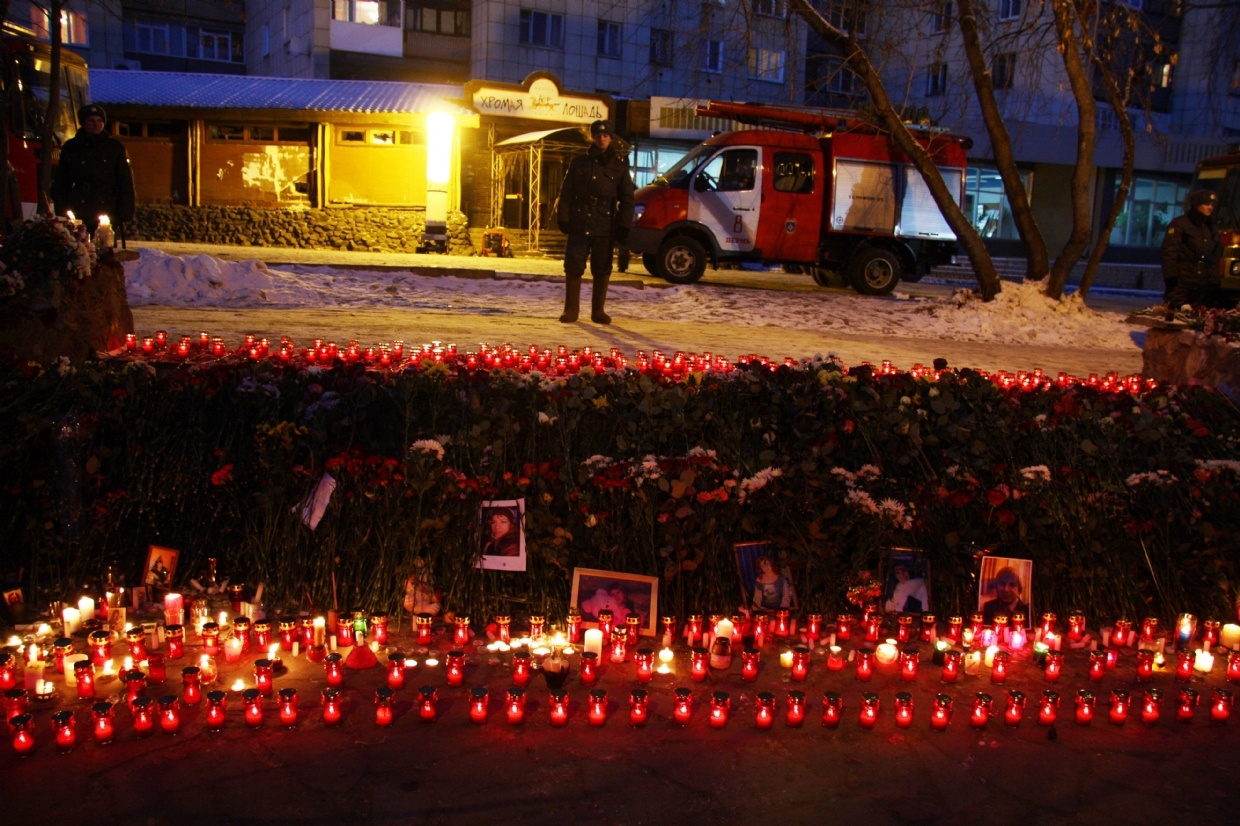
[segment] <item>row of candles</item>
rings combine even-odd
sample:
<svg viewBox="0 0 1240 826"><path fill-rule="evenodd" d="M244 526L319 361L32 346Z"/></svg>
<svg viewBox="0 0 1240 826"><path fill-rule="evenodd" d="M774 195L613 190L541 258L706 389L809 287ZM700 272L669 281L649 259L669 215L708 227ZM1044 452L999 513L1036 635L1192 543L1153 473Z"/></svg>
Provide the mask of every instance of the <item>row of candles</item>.
<svg viewBox="0 0 1240 826"><path fill-rule="evenodd" d="M187 359L199 356L218 358L239 354L253 360L276 358L283 363L329 364L337 362L392 369L429 362L464 369L508 369L569 374L586 367L598 370L627 368L629 359L616 347L605 355L589 346L574 351L562 344L553 349L531 345L523 349L509 344L494 346L480 344L477 351L459 352L457 345L427 342L407 354L404 341L395 341L364 348L354 339L342 347L335 342L314 338L309 347L298 348L293 338L281 335L277 350L270 339L247 333L240 348L230 348L222 338L204 331L195 336L182 336L172 345L167 332L160 329L152 336L126 335L126 350L135 355ZM649 353L638 350L633 365L637 370L675 378L706 371L725 372L755 364L769 369L799 364L793 357L775 360L755 354L741 354L734 362L712 352L697 353L678 351L670 355L656 349ZM1038 368L1028 371L981 373L1003 388L1033 391L1051 387L1087 386L1110 392L1138 393L1157 387L1156 381L1136 375L1122 376L1114 372L1101 376L1092 373L1084 380L1060 371L1054 379ZM944 372L916 364L907 372L914 377L938 380ZM901 372L887 359L877 368L864 361L877 375L895 375Z"/></svg>

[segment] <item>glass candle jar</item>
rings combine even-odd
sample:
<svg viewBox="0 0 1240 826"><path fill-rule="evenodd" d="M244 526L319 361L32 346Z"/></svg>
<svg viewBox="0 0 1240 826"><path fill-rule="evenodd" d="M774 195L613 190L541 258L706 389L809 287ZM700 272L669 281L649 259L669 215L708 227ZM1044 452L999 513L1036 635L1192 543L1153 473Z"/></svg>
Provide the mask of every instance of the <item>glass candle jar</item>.
<svg viewBox="0 0 1240 826"><path fill-rule="evenodd" d="M681 687L674 690L673 711L673 721L680 725L687 725L690 720L691 716L692 693L690 689Z"/></svg>
<svg viewBox="0 0 1240 826"><path fill-rule="evenodd" d="M1178 701L1176 715L1176 719L1181 722L1188 723L1192 721L1194 711L1199 700L1199 695L1197 691L1191 688L1180 688L1178 695Z"/></svg>
<svg viewBox="0 0 1240 826"><path fill-rule="evenodd" d="M1137 652L1136 659L1136 677L1139 682L1149 682L1153 677L1154 665L1156 654L1153 650L1142 649Z"/></svg>
<svg viewBox="0 0 1240 826"><path fill-rule="evenodd" d="M433 637L433 626L434 616L428 613L419 613L415 617L416 644L420 646L427 646L431 644Z"/></svg>
<svg viewBox="0 0 1240 826"><path fill-rule="evenodd" d="M390 727L395 719L392 704L395 692L389 687L383 686L376 690L375 697L375 724L379 727Z"/></svg>
<svg viewBox="0 0 1240 826"><path fill-rule="evenodd" d="M253 625L254 639L254 645L261 650L267 650L271 644L272 640L272 627L270 622L266 620L256 620Z"/></svg>
<svg viewBox="0 0 1240 826"><path fill-rule="evenodd" d="M94 665L101 667L111 656L111 632L102 630L91 631L88 637L88 644L91 649L91 658Z"/></svg>
<svg viewBox="0 0 1240 826"><path fill-rule="evenodd" d="M946 636L953 643L958 644L962 642L963 635L964 617L959 615L952 615L948 617L948 627Z"/></svg>
<svg viewBox="0 0 1240 826"><path fill-rule="evenodd" d="M34 751L36 744L33 733L33 716L28 713L22 713L14 716L8 720L9 728L13 736L12 745L14 751L18 756L25 757Z"/></svg>
<svg viewBox="0 0 1240 826"><path fill-rule="evenodd" d="M760 662L760 653L759 649L753 648L745 648L742 652L742 680L746 682L752 682L756 681L758 675Z"/></svg>
<svg viewBox="0 0 1240 826"><path fill-rule="evenodd" d="M584 687L591 687L595 685L598 677L598 655L594 652L584 652L581 656L580 662L581 682Z"/></svg>
<svg viewBox="0 0 1240 826"><path fill-rule="evenodd" d="M1111 630L1111 645L1120 648L1127 646L1131 643L1132 635L1132 622L1124 617L1116 620Z"/></svg>
<svg viewBox="0 0 1240 826"><path fill-rule="evenodd" d="M993 698L989 694L982 692L978 692L975 696L970 717L970 723L973 728L982 728L986 726L989 720L993 704Z"/></svg>
<svg viewBox="0 0 1240 826"><path fill-rule="evenodd" d="M708 674L709 652L706 648L700 647L692 649L691 656L691 667L690 676L693 681L698 682L704 682Z"/></svg>
<svg viewBox="0 0 1240 826"><path fill-rule="evenodd" d="M912 726L914 706L912 695L908 692L898 692L895 696L894 706L895 710L895 721L898 728L907 728Z"/></svg>
<svg viewBox="0 0 1240 826"><path fill-rule="evenodd" d="M943 652L943 665L941 679L943 683L955 683L961 672L963 653L958 650L952 649Z"/></svg>
<svg viewBox="0 0 1240 826"><path fill-rule="evenodd" d="M1105 677L1106 667L1107 651L1100 648L1100 650L1090 652L1088 676L1091 682L1100 682Z"/></svg>
<svg viewBox="0 0 1240 826"><path fill-rule="evenodd" d="M649 710L649 695L647 689L635 688L630 691L629 703L630 707L629 718L630 725L636 727L643 727L647 722Z"/></svg>
<svg viewBox="0 0 1240 826"><path fill-rule="evenodd" d="M863 692L859 714L859 724L861 728L868 729L872 729L875 725L878 719L881 707L880 699L878 694L873 692Z"/></svg>
<svg viewBox="0 0 1240 826"><path fill-rule="evenodd" d="M325 726L337 726L342 720L342 711L339 688L327 687L321 691L322 705L322 716Z"/></svg>
<svg viewBox="0 0 1240 826"><path fill-rule="evenodd" d="M879 641L882 623L882 617L879 613L866 617L863 622L864 628L864 641L873 643Z"/></svg>
<svg viewBox="0 0 1240 826"><path fill-rule="evenodd" d="M1180 681L1187 681L1191 679L1193 668L1195 661L1195 653L1190 649L1185 648L1178 651L1175 678Z"/></svg>
<svg viewBox="0 0 1240 826"><path fill-rule="evenodd" d="M92 699L95 695L94 663L90 660L80 660L73 664L73 671L77 686L77 698L82 699Z"/></svg>
<svg viewBox="0 0 1240 826"><path fill-rule="evenodd" d="M612 632L609 649L610 653L610 661L613 663L623 663L627 659L628 653L627 635L624 627L615 627Z"/></svg>
<svg viewBox="0 0 1240 826"><path fill-rule="evenodd" d="M654 673L654 654L651 649L641 648L636 651L634 655L634 661L636 674L636 678L639 683L651 683Z"/></svg>
<svg viewBox="0 0 1240 826"><path fill-rule="evenodd" d="M242 616L238 616L233 619L233 624L232 628L234 638L239 640L241 645L241 651L244 653L251 651L253 645L251 631L251 623L248 617Z"/></svg>
<svg viewBox="0 0 1240 826"><path fill-rule="evenodd" d="M470 708L469 714L471 722L477 725L485 724L487 720L489 705L489 690L484 686L477 686L471 689Z"/></svg>
<svg viewBox="0 0 1240 826"><path fill-rule="evenodd" d="M218 731L222 729L226 720L226 714L227 694L222 691L217 690L206 693L207 709L207 722L209 730Z"/></svg>
<svg viewBox="0 0 1240 826"><path fill-rule="evenodd" d="M939 693L935 695L934 704L931 714L931 729L937 731L945 731L950 722L953 708L953 699L950 695Z"/></svg>
<svg viewBox="0 0 1240 826"><path fill-rule="evenodd" d="M1047 652L1044 673L1045 681L1054 683L1058 682L1062 674L1064 658L1064 653L1052 650Z"/></svg>
<svg viewBox="0 0 1240 826"><path fill-rule="evenodd" d="M773 726L775 703L775 695L771 692L767 691L763 691L756 694L755 705L756 714L755 719L756 727L760 729L769 729Z"/></svg>
<svg viewBox="0 0 1240 826"><path fill-rule="evenodd" d="M1197 618L1191 614L1185 613L1178 616L1176 621L1175 640L1176 648L1181 650L1191 648L1194 639L1196 634L1197 624Z"/></svg>
<svg viewBox="0 0 1240 826"><path fill-rule="evenodd" d="M189 666L182 669L182 693L184 704L192 706L201 702L202 698L200 669L195 666Z"/></svg>
<svg viewBox="0 0 1240 826"><path fill-rule="evenodd" d="M1015 622L1008 633L1008 647L1013 651L1019 651L1023 649L1028 641L1027 632L1025 628L1023 615L1019 614L1013 615L1020 618L1019 622Z"/></svg>
<svg viewBox="0 0 1240 826"><path fill-rule="evenodd" d="M1076 695L1076 705L1075 720L1077 724L1084 725L1089 725L1093 719L1096 702L1096 696L1090 691L1086 689L1079 689Z"/></svg>
<svg viewBox="0 0 1240 826"><path fill-rule="evenodd" d="M218 668L215 660L207 655L201 655L198 666L200 670L201 681L203 685L208 685L215 682L218 675Z"/></svg>
<svg viewBox="0 0 1240 826"><path fill-rule="evenodd" d="M281 620L279 623L279 629L281 645L281 649L286 652L292 652L296 640L295 635L296 623L292 620Z"/></svg>
<svg viewBox="0 0 1240 826"><path fill-rule="evenodd" d="M595 688L590 691L588 717L589 724L594 727L600 727L605 724L607 716L607 695L606 690Z"/></svg>
<svg viewBox="0 0 1240 826"><path fill-rule="evenodd" d="M418 689L419 700L418 698L419 718L424 723L433 723L437 718L437 701L438 697L436 687L429 685L425 685Z"/></svg>
<svg viewBox="0 0 1240 826"><path fill-rule="evenodd" d="M902 613L897 616L896 643L906 643L911 642L913 621L914 617L910 614Z"/></svg>
<svg viewBox="0 0 1240 826"><path fill-rule="evenodd" d="M1218 645L1221 626L1221 622L1217 620L1208 619L1203 621L1202 626L1202 648L1208 650Z"/></svg>
<svg viewBox="0 0 1240 826"><path fill-rule="evenodd" d="M1128 718L1131 702L1130 693L1126 690L1120 689L1116 689L1111 692L1108 716L1110 723L1117 725L1123 725Z"/></svg>
<svg viewBox="0 0 1240 826"><path fill-rule="evenodd" d="M1069 640L1075 642L1080 642L1085 635L1086 627L1086 619L1084 614L1078 611L1071 611L1068 617L1068 628L1067 635Z"/></svg>
<svg viewBox="0 0 1240 826"><path fill-rule="evenodd" d="M1160 621L1158 617L1151 616L1143 618L1140 639L1146 641L1152 641L1159 635L1160 627Z"/></svg>
<svg viewBox="0 0 1240 826"><path fill-rule="evenodd" d="M135 669L131 669L122 675L122 680L126 694L126 702L132 707L133 701L145 690L147 685L146 674L139 670Z"/></svg>
<svg viewBox="0 0 1240 826"><path fill-rule="evenodd" d="M992 684L1003 684L1006 680L1010 666L1011 654L1006 651L1001 651L996 653L992 661L991 680Z"/></svg>
<svg viewBox="0 0 1240 826"><path fill-rule="evenodd" d="M535 614L529 617L530 631L529 635L531 639L537 641L544 637L546 632L546 616Z"/></svg>
<svg viewBox="0 0 1240 826"><path fill-rule="evenodd" d="M463 646L468 644L470 640L470 618L466 616L459 616L455 618L454 628L455 627L453 639L454 644L458 646Z"/></svg>
<svg viewBox="0 0 1240 826"><path fill-rule="evenodd" d="M274 664L270 659L260 658L255 661L254 666L255 685L258 692L263 696L272 696L274 689Z"/></svg>
<svg viewBox="0 0 1240 826"><path fill-rule="evenodd" d="M327 685L331 687L339 687L344 681L343 663L344 659L342 655L336 651L324 657L324 666Z"/></svg>
<svg viewBox="0 0 1240 826"><path fill-rule="evenodd" d="M701 646L704 634L704 615L698 613L689 615L686 625L686 636L687 644L691 647ZM600 629L602 629L602 614L611 612L600 612Z"/></svg>
<svg viewBox="0 0 1240 826"><path fill-rule="evenodd" d="M571 608L567 614L565 623L567 640L570 645L579 645L582 641L582 618L579 610L575 608Z"/></svg>
<svg viewBox="0 0 1240 826"><path fill-rule="evenodd" d="M802 682L806 680L810 666L810 652L807 646L801 645L793 646L792 656L791 679L794 681Z"/></svg>
<svg viewBox="0 0 1240 826"><path fill-rule="evenodd" d="M1160 716L1163 694L1162 690L1155 688L1149 688L1144 691L1142 699L1141 716L1142 724L1151 725L1157 722Z"/></svg>
<svg viewBox="0 0 1240 826"><path fill-rule="evenodd" d="M219 625L214 622L207 622L202 627L200 633L202 640L203 652L210 656L218 656L220 653L220 645L219 641L220 629Z"/></svg>
<svg viewBox="0 0 1240 826"><path fill-rule="evenodd" d="M255 688L250 688L242 691L242 697L245 723L252 728L260 727L263 722L262 692Z"/></svg>
<svg viewBox="0 0 1240 826"><path fill-rule="evenodd" d="M1040 725L1047 726L1055 724L1060 700L1060 696L1057 692L1050 690L1044 690L1039 701L1039 710L1038 721Z"/></svg>
<svg viewBox="0 0 1240 826"><path fill-rule="evenodd" d="M350 612L344 612L338 620L336 633L337 639L337 645L340 647L350 647L354 645L354 636L355 628L353 624Z"/></svg>
<svg viewBox="0 0 1240 826"><path fill-rule="evenodd" d="M775 617L773 633L778 637L788 637L792 632L792 627L790 610L786 609L778 609L775 613Z"/></svg>
<svg viewBox="0 0 1240 826"><path fill-rule="evenodd" d="M1227 681L1232 682L1240 682L1240 651L1234 650L1228 653L1226 676Z"/></svg>
<svg viewBox="0 0 1240 826"><path fill-rule="evenodd" d="M837 645L832 645L827 650L827 667L829 671L840 671L844 669L846 662L842 648Z"/></svg>
<svg viewBox="0 0 1240 826"><path fill-rule="evenodd" d="M278 717L280 725L289 728L296 726L298 721L297 690L291 687L281 689L278 693L277 703L278 707Z"/></svg>
<svg viewBox="0 0 1240 826"><path fill-rule="evenodd" d="M727 692L719 691L712 692L709 720L711 728L723 728L727 723L730 711L730 697Z"/></svg>
<svg viewBox="0 0 1240 826"><path fill-rule="evenodd" d="M563 727L567 725L569 714L569 703L567 690L562 689L552 689L549 693L549 714L551 725L555 727Z"/></svg>
<svg viewBox="0 0 1240 826"><path fill-rule="evenodd" d="M1009 690L1005 705L1004 720L1005 724L1009 726L1018 726L1022 721L1027 700L1024 692L1017 690Z"/></svg>
<svg viewBox="0 0 1240 826"><path fill-rule="evenodd" d="M387 664L386 675L388 686L394 690L398 690L404 686L405 682L405 658L403 653L397 652L389 653Z"/></svg>
<svg viewBox="0 0 1240 826"><path fill-rule="evenodd" d="M69 656L73 653L74 640L67 638L59 638L53 643L54 663L54 669L56 673L65 674L65 658ZM0 673L0 691L8 689L5 686L6 679ZM11 655L0 655L0 672L3 672L4 667L2 661L3 656L9 656L11 659ZM10 679L15 679L15 676L11 676ZM7 686L10 688L14 686Z"/></svg>
<svg viewBox="0 0 1240 826"><path fill-rule="evenodd" d="M839 613L836 618L836 637L837 641L849 641L851 637L854 620L853 616L847 613Z"/></svg>
<svg viewBox="0 0 1240 826"><path fill-rule="evenodd" d="M901 681L906 682L911 682L915 681L917 675L919 663L919 653L916 649L910 648L905 648L900 652L899 659L899 668Z"/></svg>
<svg viewBox="0 0 1240 826"><path fill-rule="evenodd" d="M812 646L822 636L823 620L823 615L819 613L811 613L807 616L806 625L806 636Z"/></svg>
<svg viewBox="0 0 1240 826"><path fill-rule="evenodd" d="M68 753L77 745L77 733L76 718L74 712L70 710L59 710L52 715L52 722L55 733L55 738L58 749L61 753Z"/></svg>
<svg viewBox="0 0 1240 826"><path fill-rule="evenodd" d="M1052 634L1056 631L1057 615L1053 612L1044 612L1041 616L1041 621L1039 627L1043 635Z"/></svg>
<svg viewBox="0 0 1240 826"><path fill-rule="evenodd" d="M382 646L386 646L388 641L388 626L389 618L387 612L377 611L370 614L370 624L372 640Z"/></svg>
<svg viewBox="0 0 1240 826"><path fill-rule="evenodd" d="M925 643L932 643L936 641L937 635L936 614L926 613L921 616L920 631L920 640Z"/></svg>
<svg viewBox="0 0 1240 826"><path fill-rule="evenodd" d="M507 689L505 709L506 718L509 725L522 725L525 719L526 691L525 687L515 686Z"/></svg>
<svg viewBox="0 0 1240 826"><path fill-rule="evenodd" d="M629 612L625 618L626 644L631 648L637 646L639 642L641 626L641 618L640 614Z"/></svg>
<svg viewBox="0 0 1240 826"><path fill-rule="evenodd" d="M985 628L985 615L981 612L975 612L970 614L968 630L970 631L974 638L980 638Z"/></svg>
<svg viewBox="0 0 1240 826"><path fill-rule="evenodd" d="M823 715L822 722L824 727L833 728L837 728L841 721L844 710L844 705L842 697L838 692L825 692L823 699Z"/></svg>
<svg viewBox="0 0 1240 826"><path fill-rule="evenodd" d="M522 687L528 686L532 673L532 663L531 654L527 651L519 651L513 654L512 669L512 679L515 686ZM449 667L451 667L451 654L449 657ZM448 685L453 685L450 681Z"/></svg>
<svg viewBox="0 0 1240 826"><path fill-rule="evenodd" d="M10 652L0 653L0 691L7 691L17 686L17 661L15 656Z"/></svg>
<svg viewBox="0 0 1240 826"><path fill-rule="evenodd" d="M857 650L856 655L856 680L863 682L869 682L873 674L875 653L873 648L866 647Z"/></svg>
<svg viewBox="0 0 1240 826"><path fill-rule="evenodd" d="M1224 724L1229 718L1234 700L1234 694L1230 689L1217 688L1212 691L1210 711L1211 721L1215 724Z"/></svg>
<svg viewBox="0 0 1240 826"><path fill-rule="evenodd" d="M92 729L96 742L100 745L106 745L112 742L115 736L114 708L111 702L104 701L94 703L91 710L92 718Z"/></svg>
<svg viewBox="0 0 1240 826"><path fill-rule="evenodd" d="M155 725L155 714L151 697L141 696L136 698L130 707L133 727L136 734L140 737L145 737L153 733Z"/></svg>
<svg viewBox="0 0 1240 826"><path fill-rule="evenodd" d="M787 709L785 717L787 727L798 728L802 726L804 722L806 710L806 695L803 691L797 690L793 690L788 693Z"/></svg>

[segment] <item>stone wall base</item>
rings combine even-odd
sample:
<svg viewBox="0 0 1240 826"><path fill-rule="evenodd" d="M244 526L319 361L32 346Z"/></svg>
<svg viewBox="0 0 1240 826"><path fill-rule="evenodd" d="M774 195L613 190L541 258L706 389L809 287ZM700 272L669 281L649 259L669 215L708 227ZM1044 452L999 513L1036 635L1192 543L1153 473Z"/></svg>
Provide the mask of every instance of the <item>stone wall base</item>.
<svg viewBox="0 0 1240 826"><path fill-rule="evenodd" d="M1191 330L1169 330L1153 328L1149 330L1143 351L1143 375L1161 382L1179 384L1197 383L1216 387L1237 388L1240 384L1240 344L1229 342Z"/></svg>

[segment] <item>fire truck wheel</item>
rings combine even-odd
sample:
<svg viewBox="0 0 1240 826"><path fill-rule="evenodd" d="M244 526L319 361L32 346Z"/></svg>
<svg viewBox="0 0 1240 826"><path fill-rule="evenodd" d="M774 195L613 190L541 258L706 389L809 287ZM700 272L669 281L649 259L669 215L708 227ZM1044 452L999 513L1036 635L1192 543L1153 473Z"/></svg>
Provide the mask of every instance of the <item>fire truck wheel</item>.
<svg viewBox="0 0 1240 826"><path fill-rule="evenodd" d="M700 243L685 234L670 238L664 242L660 248L655 262L657 275L674 284L691 284L697 282L703 275L706 264L706 253Z"/></svg>
<svg viewBox="0 0 1240 826"><path fill-rule="evenodd" d="M813 280L819 287L828 287L832 286L831 278L832 276L832 271L818 266L810 266L809 270Z"/></svg>
<svg viewBox="0 0 1240 826"><path fill-rule="evenodd" d="M656 275L657 271L657 256L652 253L644 253L641 258L644 268L652 275Z"/></svg>
<svg viewBox="0 0 1240 826"><path fill-rule="evenodd" d="M850 261L848 269L849 280L856 291L865 295L888 295L893 291L901 276L901 266L896 256L887 250L876 248L869 248L859 251Z"/></svg>

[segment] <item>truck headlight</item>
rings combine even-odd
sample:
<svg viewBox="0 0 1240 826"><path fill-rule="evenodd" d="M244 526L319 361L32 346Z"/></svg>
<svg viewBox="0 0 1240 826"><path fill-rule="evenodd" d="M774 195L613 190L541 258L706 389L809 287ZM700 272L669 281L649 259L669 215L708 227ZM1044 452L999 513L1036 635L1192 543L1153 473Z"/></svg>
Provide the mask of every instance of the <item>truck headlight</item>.
<svg viewBox="0 0 1240 826"><path fill-rule="evenodd" d="M645 205L639 205L634 206L633 218L633 222L636 223L640 221L646 209Z"/></svg>
<svg viewBox="0 0 1240 826"><path fill-rule="evenodd" d="M1232 260L1229 269L1231 277L1240 277L1240 260Z"/></svg>

